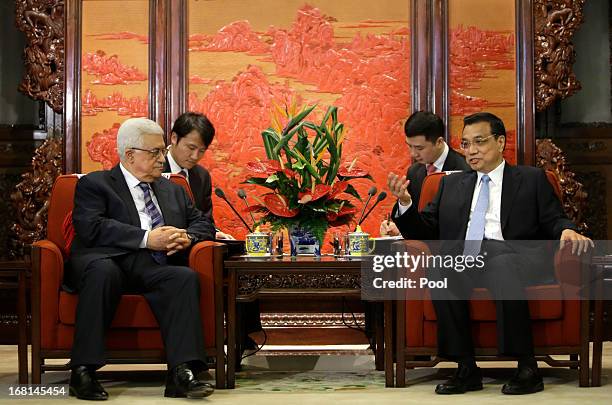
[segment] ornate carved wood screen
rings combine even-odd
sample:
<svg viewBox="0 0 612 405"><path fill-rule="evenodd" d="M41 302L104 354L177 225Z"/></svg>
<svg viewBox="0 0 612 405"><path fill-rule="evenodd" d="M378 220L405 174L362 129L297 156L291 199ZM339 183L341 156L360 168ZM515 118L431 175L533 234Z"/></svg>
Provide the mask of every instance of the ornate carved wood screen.
<svg viewBox="0 0 612 405"><path fill-rule="evenodd" d="M264 156L259 132L269 126L271 108L318 103L321 110L331 103L340 106L340 118L348 129L344 153L347 159L357 158L373 175L377 184L383 188L388 170L403 173L411 161L404 144L403 121L413 110L432 109L447 120L450 144L457 147L462 115L487 109L503 117L509 132L506 158L512 162L533 164L532 5L531 0L462 0L310 1L262 0L247 2L236 0L66 0L66 172L87 172L116 164L116 126L130 116L147 116L158 121L167 132L176 116L189 109L207 113L217 128L216 138L201 163L212 171L214 184L234 191L245 178L244 162ZM244 233L221 201L216 201L215 219L227 230L239 237ZM365 224L365 230L377 235L380 220L394 202L389 198ZM363 192L370 185L365 182L359 185Z"/></svg>

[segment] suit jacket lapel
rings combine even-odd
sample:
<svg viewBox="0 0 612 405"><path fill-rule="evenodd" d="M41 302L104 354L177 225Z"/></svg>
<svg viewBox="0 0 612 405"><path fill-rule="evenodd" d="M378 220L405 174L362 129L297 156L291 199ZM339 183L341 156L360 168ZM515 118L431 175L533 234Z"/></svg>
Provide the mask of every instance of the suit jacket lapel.
<svg viewBox="0 0 612 405"><path fill-rule="evenodd" d="M203 188L203 180L195 166L194 168L190 169L188 173L189 173L189 181L190 187L194 196L194 203L199 206L204 198L202 194Z"/></svg>
<svg viewBox="0 0 612 405"><path fill-rule="evenodd" d="M504 170L504 173L502 185L501 208L500 218L502 230L502 234L503 234L509 218L512 209L513 203L516 197L522 179L519 171L514 169L514 167L506 163Z"/></svg>
<svg viewBox="0 0 612 405"><path fill-rule="evenodd" d="M476 185L476 181L478 177L476 171L471 170L463 175L463 178L460 184L460 190L458 190L457 197L462 196L459 208L459 217L461 221L461 233L464 237L467 231L467 227L470 216L471 205L474 191Z"/></svg>
<svg viewBox="0 0 612 405"><path fill-rule="evenodd" d="M125 179L119 165L113 167L110 173L110 176L112 180L111 185L115 191L120 197L124 202L133 225L140 226L140 218L134 202L134 200L125 180Z"/></svg>

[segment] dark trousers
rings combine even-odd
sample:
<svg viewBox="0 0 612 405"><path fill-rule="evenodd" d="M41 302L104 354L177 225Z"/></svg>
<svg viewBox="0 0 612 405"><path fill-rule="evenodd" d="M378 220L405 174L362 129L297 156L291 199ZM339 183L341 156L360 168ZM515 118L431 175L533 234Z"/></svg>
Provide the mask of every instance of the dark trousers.
<svg viewBox="0 0 612 405"><path fill-rule="evenodd" d="M533 338L528 303L524 298L524 287L534 279L533 274L525 274L545 264L537 265L542 257L517 252L504 243L496 241L483 241L482 252L487 251L485 270L479 273L467 271L460 273L454 271L434 272L436 278L448 277L449 288L446 290L430 289L437 318L438 356L452 360L474 356L469 306L469 298L474 287L486 287L495 301L496 309L498 354L514 357L533 356Z"/></svg>
<svg viewBox="0 0 612 405"><path fill-rule="evenodd" d="M200 292L198 275L190 267L171 265L159 265L152 258L148 250L142 249L139 252L119 257L105 258L94 261L80 274L78 287L79 299L77 307L74 340L71 357L71 366L86 365L97 368L105 364L105 335L113 319L122 294L127 293L141 293L147 301L159 324L166 352L168 367L172 368L181 363L189 362L200 370L206 368L203 333L199 303Z"/></svg>

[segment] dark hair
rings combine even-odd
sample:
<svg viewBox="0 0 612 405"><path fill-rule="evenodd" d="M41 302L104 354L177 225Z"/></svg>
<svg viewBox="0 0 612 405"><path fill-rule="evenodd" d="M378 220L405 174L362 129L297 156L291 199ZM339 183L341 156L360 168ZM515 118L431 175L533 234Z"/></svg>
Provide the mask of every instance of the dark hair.
<svg viewBox="0 0 612 405"><path fill-rule="evenodd" d="M432 112L423 111L419 111L412 114L407 120L404 126L404 130L406 137L424 136L426 140L432 143L435 143L439 137L444 137L445 133L445 128L442 119Z"/></svg>
<svg viewBox="0 0 612 405"><path fill-rule="evenodd" d="M178 117L174 123L172 130L177 136L179 140L195 130L198 132L206 148L210 145L214 137L215 131L214 127L205 115L194 112L185 112Z"/></svg>
<svg viewBox="0 0 612 405"><path fill-rule="evenodd" d="M489 123L490 127L491 133L497 139L500 135L506 136L506 132L505 127L503 122L500 118L493 114L488 112L478 112L465 117L463 121L465 126L476 124L481 122L485 122Z"/></svg>

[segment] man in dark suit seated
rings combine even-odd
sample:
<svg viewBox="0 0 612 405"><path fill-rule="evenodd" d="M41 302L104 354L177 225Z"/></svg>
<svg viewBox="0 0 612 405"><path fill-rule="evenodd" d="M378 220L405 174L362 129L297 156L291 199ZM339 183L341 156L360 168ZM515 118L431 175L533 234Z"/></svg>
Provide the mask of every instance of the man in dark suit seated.
<svg viewBox="0 0 612 405"><path fill-rule="evenodd" d="M425 240L463 241L459 255L470 256L482 255L486 264L481 279L496 301L498 349L500 355L518 358L518 369L515 375L502 389L503 394L527 394L543 390L543 383L535 361L528 303L524 298L524 287L522 279L534 278L534 274L524 274L528 270L539 269L537 261L543 255L523 253L530 247L518 248L500 241L525 240L561 240L561 246L571 242L573 252L585 252L593 242L576 232L576 227L566 216L543 170L533 167L509 165L503 158L505 143L505 129L502 121L493 114L482 112L465 117L461 147L472 170L445 176L433 201L420 214L409 190L409 181L390 172L388 179L388 185L392 194L398 198L393 213L393 219L405 238ZM451 281L460 279L466 292L457 299L449 299L456 291L430 290L437 317L438 355L458 363L458 370L450 380L436 387L437 394L457 394L482 389L481 373L475 362L471 330L468 298L472 288L469 275L450 271Z"/></svg>
<svg viewBox="0 0 612 405"><path fill-rule="evenodd" d="M79 292L74 339L71 356L70 393L81 399L104 400L109 396L96 379L95 371L105 364L105 332L109 328L122 295L127 292L141 293L147 301L159 324L165 346L169 371L164 396L198 398L210 395L214 391L211 385L196 379L195 374L206 369L203 332L199 307L199 275L186 266L189 247L198 241L214 239L214 226L193 204L183 188L161 177L166 151L162 128L153 121L141 117L124 121L118 132L116 144L121 163L110 170L94 172L80 178L76 186L73 216L75 235L65 281Z"/></svg>
<svg viewBox="0 0 612 405"><path fill-rule="evenodd" d="M212 198L212 182L210 174L207 169L198 164L213 140L215 133L215 128L205 115L193 112L186 112L179 116L173 125L170 138L169 152L164 163L164 172L183 175L187 180L193 193L196 207L214 224ZM216 239L235 239L230 235L217 230Z"/></svg>
<svg viewBox="0 0 612 405"><path fill-rule="evenodd" d="M428 174L444 171L469 170L469 166L463 156L449 147L444 140L445 128L442 119L432 112L419 111L412 114L407 120L404 126L404 131L412 162L407 172L407 177L410 181L408 190L413 200L418 204L423 181ZM383 220L380 229L381 236L397 236L401 234L393 221Z"/></svg>

